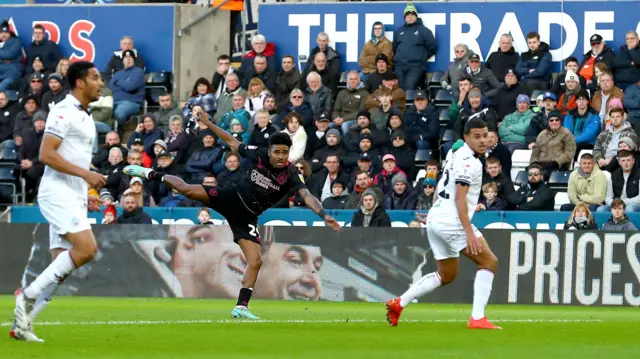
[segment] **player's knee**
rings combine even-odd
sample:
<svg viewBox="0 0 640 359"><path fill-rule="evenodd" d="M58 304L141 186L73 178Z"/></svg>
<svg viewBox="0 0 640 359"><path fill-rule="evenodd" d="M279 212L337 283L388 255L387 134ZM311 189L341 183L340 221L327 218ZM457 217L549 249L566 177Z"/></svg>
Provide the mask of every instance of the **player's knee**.
<svg viewBox="0 0 640 359"><path fill-rule="evenodd" d="M85 243L80 250L83 262L85 263L90 261L93 260L97 253L97 245L94 240L90 243Z"/></svg>
<svg viewBox="0 0 640 359"><path fill-rule="evenodd" d="M250 267L260 269L263 263L262 257L260 255L259 257L253 258L249 260L248 259L247 265Z"/></svg>
<svg viewBox="0 0 640 359"><path fill-rule="evenodd" d="M498 261L497 257L492 253L491 254L487 260L487 268L491 269L494 273L497 271Z"/></svg>
<svg viewBox="0 0 640 359"><path fill-rule="evenodd" d="M458 272L452 271L441 271L439 273L441 280L442 286L446 285L452 282L456 279L457 273Z"/></svg>

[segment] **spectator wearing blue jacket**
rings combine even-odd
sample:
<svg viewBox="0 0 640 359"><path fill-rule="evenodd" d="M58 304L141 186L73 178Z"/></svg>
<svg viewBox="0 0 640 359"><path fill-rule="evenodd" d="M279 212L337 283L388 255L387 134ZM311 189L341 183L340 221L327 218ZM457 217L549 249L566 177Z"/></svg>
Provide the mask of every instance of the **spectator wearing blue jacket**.
<svg viewBox="0 0 640 359"><path fill-rule="evenodd" d="M416 149L432 149L434 150L438 148L440 124L435 108L429 105L428 98L425 91L419 89L416 93L414 102L414 106L410 107L405 114L404 119L405 123L409 128L409 134L412 140L416 145Z"/></svg>
<svg viewBox="0 0 640 359"><path fill-rule="evenodd" d="M7 21L5 19L0 25L0 41L3 45L0 49L0 91L6 91L18 79L22 76L23 70L21 44L19 38L12 32Z"/></svg>
<svg viewBox="0 0 640 359"><path fill-rule="evenodd" d="M136 128L134 133L131 136L128 141L128 146L130 149L137 137L138 138L142 139L145 145L145 151L151 158L155 158L155 154L153 151L153 147L156 141L164 139L164 135L162 131L157 127L155 116L150 113L144 116L143 122L139 123Z"/></svg>
<svg viewBox="0 0 640 359"><path fill-rule="evenodd" d="M418 86L420 79L424 78L428 58L436 54L437 46L435 38L432 32L425 27L421 19L419 19L416 7L412 3L408 3L404 10L404 14L405 24L395 30L393 43L395 71L399 79L399 86L404 90L415 90Z"/></svg>
<svg viewBox="0 0 640 359"><path fill-rule="evenodd" d="M208 173L212 171L215 163L219 160L222 155L222 149L215 145L215 137L212 130L206 129L202 137L203 147L193 152L186 164L185 169L186 177L186 182L190 184L201 184Z"/></svg>
<svg viewBox="0 0 640 359"><path fill-rule="evenodd" d="M589 103L589 96L587 90L580 90L576 96L576 102L577 108L569 111L564 118L564 126L573 133L577 144L576 157L584 149L593 149L597 138L601 130L601 122L599 113L592 108Z"/></svg>
<svg viewBox="0 0 640 359"><path fill-rule="evenodd" d="M36 24L33 28L33 41L26 49L27 64L32 64L35 58L39 57L43 63L45 68L55 70L62 56L57 44L46 38L45 28L40 24Z"/></svg>
<svg viewBox="0 0 640 359"><path fill-rule="evenodd" d="M123 54L123 69L115 73L110 81L109 86L113 92L114 104L114 116L121 127L131 116L139 112L144 102L145 90L144 75L143 70L135 66L136 53L132 50L126 50Z"/></svg>
<svg viewBox="0 0 640 359"><path fill-rule="evenodd" d="M549 88L552 75L552 57L550 53L550 48L548 44L540 41L540 35L534 31L527 34L527 42L529 49L527 52L522 53L516 67L516 73L529 91L529 96L535 90L545 90Z"/></svg>

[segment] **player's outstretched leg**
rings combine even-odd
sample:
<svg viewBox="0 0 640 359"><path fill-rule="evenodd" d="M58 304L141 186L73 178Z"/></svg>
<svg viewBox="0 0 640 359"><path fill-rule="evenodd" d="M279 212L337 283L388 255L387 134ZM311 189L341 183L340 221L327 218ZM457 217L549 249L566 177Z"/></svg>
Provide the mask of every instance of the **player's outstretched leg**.
<svg viewBox="0 0 640 359"><path fill-rule="evenodd" d="M451 258L438 261L438 271L430 273L424 276L410 287L401 297L390 300L386 302L387 316L387 320L391 326L397 326L401 314L404 308L415 299L427 294L438 288L451 282L455 279L457 273L458 263L458 258Z"/></svg>
<svg viewBox="0 0 640 359"><path fill-rule="evenodd" d="M74 269L79 267L92 260L97 251L97 246L91 229L75 233L67 233L64 237L72 245L72 249L63 252L59 255L53 261L28 287L20 291L16 297L16 307L14 311L15 317L15 329L11 331L12 337L22 340L31 341L43 341L34 334L32 326L32 316L36 300L47 291L51 290L52 286L59 285Z"/></svg>
<svg viewBox="0 0 640 359"><path fill-rule="evenodd" d="M236 307L232 311L232 318L256 319L260 319L249 310L249 304L257 278L259 272L262 265L262 261L261 248L260 244L247 240L242 239L238 241L238 243L242 250L247 261L247 266L242 281L242 287L240 290Z"/></svg>
<svg viewBox="0 0 640 359"><path fill-rule="evenodd" d="M479 238L482 245L482 252L476 255L464 254L478 265L478 269L474 283L474 292L472 312L468 325L469 329L503 329L495 325L488 321L485 315L485 309L489 299L492 289L492 285L497 267L497 259L489 247L484 238Z"/></svg>

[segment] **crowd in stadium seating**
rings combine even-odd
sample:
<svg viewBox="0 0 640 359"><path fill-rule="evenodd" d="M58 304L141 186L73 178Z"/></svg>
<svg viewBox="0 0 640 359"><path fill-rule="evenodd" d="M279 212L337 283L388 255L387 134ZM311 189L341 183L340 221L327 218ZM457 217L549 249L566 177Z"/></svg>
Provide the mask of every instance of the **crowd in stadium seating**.
<svg viewBox="0 0 640 359"><path fill-rule="evenodd" d="M395 31L393 42L385 37L383 24L376 21L358 59L362 71L341 72L340 57L326 33L319 33L306 62L289 55L276 59L276 44L257 34L251 40L252 48L235 69L228 55L219 56L213 79L199 78L181 109L168 92L158 95L159 110L142 114L132 134L125 133L123 126L144 108L145 93L144 62L130 37L124 37L105 70L110 79L100 99L91 105L100 134L107 133L103 144L96 146L93 167L108 178L101 194L117 202L133 190L140 205L187 206L197 205L162 185L135 182L121 172L126 164L138 164L182 177L189 183L215 182L219 186L232 186L241 179L247 163L232 152L197 119L203 112L238 139L253 146L266 147L271 134L282 130L294 140L289 159L300 169L310 190L329 209L355 209L354 223L370 226L389 225L386 209L428 210L432 203L442 157L462 136L464 125L470 118L482 118L490 126L489 145L484 161L487 170L478 211L503 210L547 211L574 210L570 220L579 223L593 211L608 211L621 206L632 212L640 211L640 176L636 159L640 118L640 49L637 32L627 32L624 45L615 53L598 33L590 36L591 49L582 59L566 58L564 71L553 78L550 48L535 31L527 34L528 51L518 54L513 48L511 35L501 35L498 49L484 61L464 44L455 45L455 58L446 72L427 77L425 62L439 50L434 36L418 16L416 8L410 3L404 10L405 23ZM20 86L19 101L9 101L5 92L0 93L0 141L3 148L16 145L31 201L42 169L36 158L47 110L66 95L65 69L68 65L55 44L45 39L42 27L34 26L34 42L26 48L27 66L23 68L19 42L6 23L0 24L0 59L0 91ZM301 206L302 202L293 195L282 200L278 207ZM119 136L128 137L125 145Z"/></svg>

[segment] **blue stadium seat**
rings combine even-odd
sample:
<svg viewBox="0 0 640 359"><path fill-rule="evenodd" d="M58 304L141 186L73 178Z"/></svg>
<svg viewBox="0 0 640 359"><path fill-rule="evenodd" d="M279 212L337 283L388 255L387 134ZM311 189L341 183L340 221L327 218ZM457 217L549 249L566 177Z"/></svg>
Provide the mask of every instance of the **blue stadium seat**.
<svg viewBox="0 0 640 359"><path fill-rule="evenodd" d="M551 173L548 182L549 187L554 190L559 190L566 189L568 186L569 178L571 171L558 170L560 171L555 171Z"/></svg>
<svg viewBox="0 0 640 359"><path fill-rule="evenodd" d="M406 93L406 101L409 102L414 102L416 94L416 90L407 90Z"/></svg>
<svg viewBox="0 0 640 359"><path fill-rule="evenodd" d="M435 97L435 105L438 107L446 107L450 106L453 100L453 96L448 90L439 89Z"/></svg>
<svg viewBox="0 0 640 359"><path fill-rule="evenodd" d="M8 187L10 190L13 205L17 203L17 182L18 184L17 176L18 170L16 166L0 166L0 187Z"/></svg>
<svg viewBox="0 0 640 359"><path fill-rule="evenodd" d="M434 72L429 81L429 88L436 87L441 88L441 83L443 75L443 72L437 71L439 72Z"/></svg>
<svg viewBox="0 0 640 359"><path fill-rule="evenodd" d="M172 88L172 72L152 72L145 75L145 82L147 88L152 87L160 87L164 88L167 92L171 92Z"/></svg>
<svg viewBox="0 0 640 359"><path fill-rule="evenodd" d="M514 185L522 187L520 186L522 186L528 183L528 172L526 171L519 171L514 181L513 180Z"/></svg>
<svg viewBox="0 0 640 359"><path fill-rule="evenodd" d="M441 127L446 127L450 124L448 109L442 109L439 114L439 122Z"/></svg>
<svg viewBox="0 0 640 359"><path fill-rule="evenodd" d="M413 164L417 167L424 167L424 165L428 160L432 159L434 154L432 150L421 149L416 151L415 160L415 164Z"/></svg>
<svg viewBox="0 0 640 359"><path fill-rule="evenodd" d="M1 150L0 151L0 163L4 162L5 163L14 163L16 162L18 158L18 154L16 150L14 149L9 149L5 148Z"/></svg>
<svg viewBox="0 0 640 359"><path fill-rule="evenodd" d="M444 133L442 138L442 142L452 142L454 138L453 133L453 132L451 129L447 129Z"/></svg>
<svg viewBox="0 0 640 359"><path fill-rule="evenodd" d="M19 97L19 91L17 90L7 89L5 92L8 98L8 101L11 102L17 102Z"/></svg>

